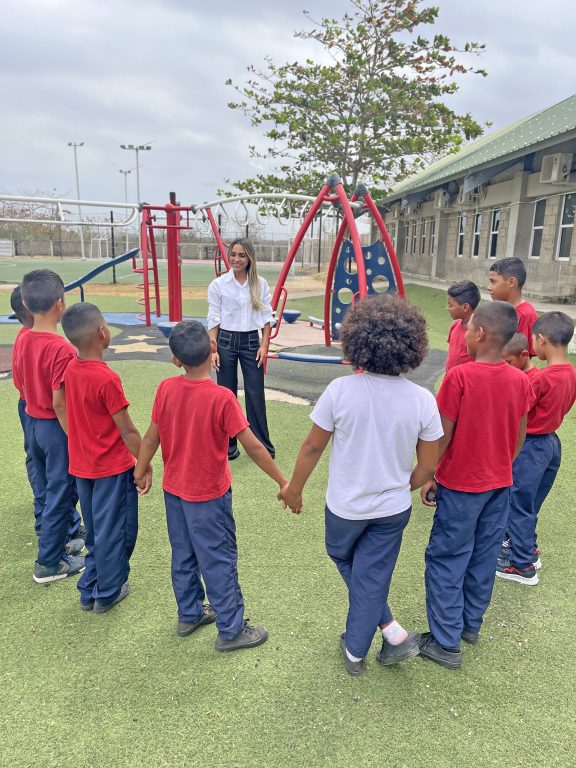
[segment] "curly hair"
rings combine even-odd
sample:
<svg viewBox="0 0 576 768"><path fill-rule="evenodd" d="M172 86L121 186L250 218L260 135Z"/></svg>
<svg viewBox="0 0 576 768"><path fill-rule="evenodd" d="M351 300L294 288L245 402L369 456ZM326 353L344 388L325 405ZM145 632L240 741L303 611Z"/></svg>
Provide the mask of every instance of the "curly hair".
<svg viewBox="0 0 576 768"><path fill-rule="evenodd" d="M340 335L344 357L356 368L379 374L396 375L415 369L421 364L428 350L428 342L425 319L419 310L393 294L389 293L383 295L366 297L349 311L340 329Z"/></svg>

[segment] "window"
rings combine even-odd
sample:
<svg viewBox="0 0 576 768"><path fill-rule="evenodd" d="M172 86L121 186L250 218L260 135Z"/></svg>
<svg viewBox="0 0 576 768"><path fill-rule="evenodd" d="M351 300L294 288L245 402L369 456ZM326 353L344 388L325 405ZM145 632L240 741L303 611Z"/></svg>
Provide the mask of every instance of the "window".
<svg viewBox="0 0 576 768"><path fill-rule="evenodd" d="M500 209L493 209L491 217L491 225L489 241L489 247L488 258L496 258L500 219Z"/></svg>
<svg viewBox="0 0 576 768"><path fill-rule="evenodd" d="M436 219L432 218L430 222L430 230L429 239L430 255L434 255L436 248Z"/></svg>
<svg viewBox="0 0 576 768"><path fill-rule="evenodd" d="M565 195L563 199L562 214L560 221L560 230L558 242L558 248L556 258L559 260L569 260L572 242L574 227L576 208L576 193Z"/></svg>
<svg viewBox="0 0 576 768"><path fill-rule="evenodd" d="M410 251L409 252L410 236L410 226L407 221L404 226L404 246L403 251L404 255L408 255Z"/></svg>
<svg viewBox="0 0 576 768"><path fill-rule="evenodd" d="M417 222L415 219L412 223L412 242L411 253L416 255L417 251Z"/></svg>
<svg viewBox="0 0 576 768"><path fill-rule="evenodd" d="M423 219L421 223L420 232L420 254L425 256L426 250L427 228L428 222L426 219Z"/></svg>
<svg viewBox="0 0 576 768"><path fill-rule="evenodd" d="M387 227L388 233L393 245L395 251L397 246L396 237L396 224L397 223L393 222L387 225Z"/></svg>
<svg viewBox="0 0 576 768"><path fill-rule="evenodd" d="M457 256L462 257L464 253L464 241L466 226L466 219L467 217L465 213L461 213L459 216L458 234L457 243Z"/></svg>
<svg viewBox="0 0 576 768"><path fill-rule="evenodd" d="M544 224L545 211L546 207L546 198L535 202L532 230L531 243L528 257L536 259L540 257Z"/></svg>
<svg viewBox="0 0 576 768"><path fill-rule="evenodd" d="M471 253L472 257L476 258L479 256L480 246L480 237L482 221L482 213L476 213L474 216L474 229L472 241L472 249Z"/></svg>

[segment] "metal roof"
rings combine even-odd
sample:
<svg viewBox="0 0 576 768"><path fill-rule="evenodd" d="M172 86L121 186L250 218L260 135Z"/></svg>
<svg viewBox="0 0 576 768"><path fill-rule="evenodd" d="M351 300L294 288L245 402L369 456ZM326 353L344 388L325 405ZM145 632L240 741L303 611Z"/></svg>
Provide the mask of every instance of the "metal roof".
<svg viewBox="0 0 576 768"><path fill-rule="evenodd" d="M428 188L439 186L443 183L480 169L522 156L553 143L555 138L564 134L576 134L576 93L564 100L462 147L458 153L449 154L422 170L394 186L387 199L393 199Z"/></svg>

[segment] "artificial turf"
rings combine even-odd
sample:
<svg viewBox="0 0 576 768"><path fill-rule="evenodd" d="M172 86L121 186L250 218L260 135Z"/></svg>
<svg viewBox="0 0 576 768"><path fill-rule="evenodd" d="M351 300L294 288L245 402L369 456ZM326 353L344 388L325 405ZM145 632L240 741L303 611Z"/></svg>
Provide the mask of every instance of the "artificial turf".
<svg viewBox="0 0 576 768"><path fill-rule="evenodd" d="M534 588L498 581L479 645L464 647L464 669L455 673L418 658L393 667L380 667L373 656L379 645L375 637L365 676L350 679L344 669L338 643L346 612L345 588L323 546L323 509L328 463L325 455L306 487L304 512L299 518L280 508L273 483L243 455L231 465L239 546L239 573L250 621L266 625L271 639L258 649L230 654L215 654L213 625L183 640L175 635L176 610L170 584L170 558L160 486L161 468L157 458L154 489L140 503L140 535L132 563L132 595L104 616L80 612L74 579L41 588L31 580L36 543L13 385L0 381L0 417L5 435L0 493L0 766L58 768L190 766L288 768L304 766L362 767L381 764L395 768L475 768L479 765L513 768L572 768L576 726L573 673L576 659L572 635L576 593L569 552L576 533L573 457L576 446L576 414L569 415L561 430L565 461L541 516L538 539L542 549L541 583ZM389 603L398 619L410 629L425 630L423 557L433 515L416 499L393 581ZM113 363L123 380L135 422L142 431L147 427L155 387L162 378L179 373L168 364L130 361ZM280 467L289 475L300 444L310 425L308 407L271 402L267 409ZM444 298L418 288L421 303L428 300L431 338L446 338Z"/></svg>

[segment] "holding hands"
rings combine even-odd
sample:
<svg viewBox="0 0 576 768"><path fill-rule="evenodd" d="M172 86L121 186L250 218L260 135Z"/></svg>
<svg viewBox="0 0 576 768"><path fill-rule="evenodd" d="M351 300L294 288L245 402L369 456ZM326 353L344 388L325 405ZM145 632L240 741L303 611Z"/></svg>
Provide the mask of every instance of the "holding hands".
<svg viewBox="0 0 576 768"><path fill-rule="evenodd" d="M289 506L294 514L300 514L303 508L302 493L297 491L292 488L290 482L281 488L276 498L283 503L283 507L285 510Z"/></svg>

